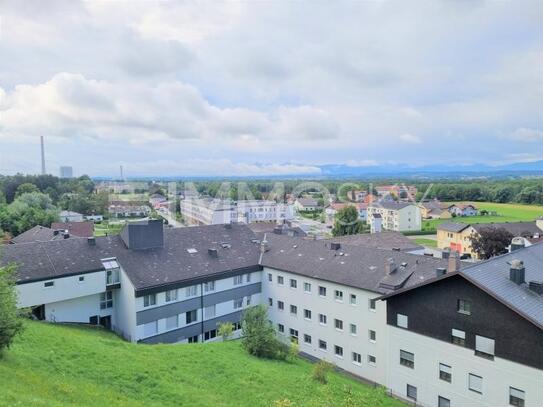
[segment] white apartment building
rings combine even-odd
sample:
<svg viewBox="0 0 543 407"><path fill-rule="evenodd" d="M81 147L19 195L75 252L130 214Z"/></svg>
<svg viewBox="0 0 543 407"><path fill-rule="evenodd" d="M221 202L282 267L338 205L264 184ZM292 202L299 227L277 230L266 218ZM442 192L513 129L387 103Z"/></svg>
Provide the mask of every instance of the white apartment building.
<svg viewBox="0 0 543 407"><path fill-rule="evenodd" d="M201 198L203 199L186 199L180 201L180 210L187 223L191 225L209 225L224 224L236 222L238 217L237 210L235 203L228 201Z"/></svg>
<svg viewBox="0 0 543 407"><path fill-rule="evenodd" d="M286 204L273 201L263 200L241 200L236 202L238 216L237 221L241 223L269 222L274 221L280 223L282 223L287 220L291 220L294 215L293 206Z"/></svg>
<svg viewBox="0 0 543 407"><path fill-rule="evenodd" d="M367 209L367 223L370 225L372 233L379 232L379 223L383 229L391 231L421 231L421 212L419 207L415 204L404 202L374 202L369 205ZM377 214L380 216L381 220L375 220Z"/></svg>

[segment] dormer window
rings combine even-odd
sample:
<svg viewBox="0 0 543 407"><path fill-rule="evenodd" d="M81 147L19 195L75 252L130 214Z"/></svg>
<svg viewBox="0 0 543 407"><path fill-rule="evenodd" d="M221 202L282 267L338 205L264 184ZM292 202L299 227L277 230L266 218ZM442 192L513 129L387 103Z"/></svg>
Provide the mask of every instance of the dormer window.
<svg viewBox="0 0 543 407"><path fill-rule="evenodd" d="M102 262L103 266L106 271L106 285L118 284L120 281L119 273L120 267L115 257L110 259L103 259Z"/></svg>

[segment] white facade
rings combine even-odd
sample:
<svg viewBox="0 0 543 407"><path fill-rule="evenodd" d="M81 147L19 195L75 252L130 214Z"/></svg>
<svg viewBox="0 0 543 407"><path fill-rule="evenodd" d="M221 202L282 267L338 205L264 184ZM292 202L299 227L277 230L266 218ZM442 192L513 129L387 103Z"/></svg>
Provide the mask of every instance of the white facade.
<svg viewBox="0 0 543 407"><path fill-rule="evenodd" d="M236 207L233 203L215 200L205 199L185 199L180 202L180 210L184 218L189 224L196 225L204 225L223 224L235 222L237 221L237 211Z"/></svg>
<svg viewBox="0 0 543 407"><path fill-rule="evenodd" d="M59 215L59 218L61 222L82 222L84 219L83 215L79 213L71 211L61 211Z"/></svg>
<svg viewBox="0 0 543 407"><path fill-rule="evenodd" d="M416 205L412 204L399 209L390 209L382 207L378 205L374 206L369 206L367 210L367 222L372 228L371 232L375 234L374 225L374 214L380 214L382 219L381 225L383 229L393 231L421 231L421 215L420 208Z"/></svg>
<svg viewBox="0 0 543 407"><path fill-rule="evenodd" d="M524 393L526 407L541 406L543 398L543 371L496 357L492 361L475 355L473 350L428 337L389 325L389 334L387 378L387 386L394 394L407 399L407 384L416 387L417 405L426 406L438 406L439 397L448 400L453 407L498 406L509 406L509 396L511 387ZM414 354L414 364L412 368L400 364L400 350ZM440 364L450 367L451 377L450 382L440 378ZM474 375L481 387L470 390L470 374Z"/></svg>
<svg viewBox="0 0 543 407"><path fill-rule="evenodd" d="M379 294L363 290L273 269L265 267L263 271L262 292L262 302L268 306L268 315L277 331L280 323L285 329L280 334L285 341L290 340L290 328L298 332L299 350L312 356L332 362L339 367L364 378L383 385L386 383L387 349L386 326L386 303L379 301L374 302L376 309L370 309L370 300L379 297ZM336 355L335 346L342 347L343 357ZM319 287L326 287L326 297L319 294ZM342 292L343 300L336 299L336 291ZM353 353L360 355L360 362L353 360ZM326 350L320 348L320 341L326 341ZM306 343L304 335L311 336L311 343ZM311 319L306 318L305 310L311 311ZM336 328L336 320L341 321L342 329ZM291 279L296 281L296 288L291 288ZM283 311L277 307L280 300L283 304ZM291 313L291 305L296 307L296 314ZM321 320L321 315L326 316L326 325ZM351 295L355 295L355 302L351 304ZM356 333L351 332L351 325L355 326ZM277 280L283 277L283 285Z"/></svg>
<svg viewBox="0 0 543 407"><path fill-rule="evenodd" d="M278 203L274 201L254 200L245 200L243 201L237 201L237 210L238 222L243 223L266 222L274 221L281 222L285 220L290 220L294 217L293 206L288 204Z"/></svg>

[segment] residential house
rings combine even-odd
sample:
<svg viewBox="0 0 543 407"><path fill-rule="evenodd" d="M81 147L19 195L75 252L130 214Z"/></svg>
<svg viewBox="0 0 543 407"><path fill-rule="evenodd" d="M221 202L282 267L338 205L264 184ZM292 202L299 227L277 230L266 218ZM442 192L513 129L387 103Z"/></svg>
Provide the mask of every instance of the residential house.
<svg viewBox="0 0 543 407"><path fill-rule="evenodd" d="M390 185L378 186L374 187L375 191L376 191L379 198L390 196L394 196L400 199L407 199L414 200L416 196L417 192L417 187L412 185L411 186L401 185Z"/></svg>
<svg viewBox="0 0 543 407"><path fill-rule="evenodd" d="M348 206L353 206L356 208L360 220L365 221L367 220L367 209L368 205L361 202L352 203L350 202L342 203L336 202L329 205L325 210L327 217L332 222L336 214L339 210L344 208Z"/></svg>
<svg viewBox="0 0 543 407"><path fill-rule="evenodd" d="M149 215L151 211L150 207L148 205L130 201L115 201L110 203L108 210L109 214L114 217L119 218L130 218L145 217Z"/></svg>
<svg viewBox="0 0 543 407"><path fill-rule="evenodd" d="M90 221L84 221L80 222L56 222L52 223L51 228L55 231L62 231L66 235L80 237L92 237L94 234L94 223Z"/></svg>
<svg viewBox="0 0 543 407"><path fill-rule="evenodd" d="M294 208L299 211L316 211L322 209L319 205L317 200L313 198L297 198L294 203Z"/></svg>
<svg viewBox="0 0 543 407"><path fill-rule="evenodd" d="M448 207L449 214L450 212L452 216L466 217L473 216L477 216L478 212L478 211L477 207L471 204L453 204Z"/></svg>
<svg viewBox="0 0 543 407"><path fill-rule="evenodd" d="M431 219L450 218L451 216L448 210L447 211L448 205L445 209L443 205L439 200L435 199L433 200L425 201L420 203L419 205L421 212L422 219Z"/></svg>
<svg viewBox="0 0 543 407"><path fill-rule="evenodd" d="M294 213L292 205L277 202L268 200L240 200L236 202L237 220L239 222L248 224L256 222L264 222L275 221L281 223L294 217Z"/></svg>
<svg viewBox="0 0 543 407"><path fill-rule="evenodd" d="M187 199L180 201L180 209L184 219L189 225L206 225L225 224L235 222L238 220L238 215L237 208L234 202L230 201L207 198L202 198L200 199Z"/></svg>
<svg viewBox="0 0 543 407"><path fill-rule="evenodd" d="M379 215L381 219L381 225L383 229L393 231L421 231L421 213L420 209L417 205L407 202L393 202L375 202L369 205L367 209L367 223L370 225L372 233L376 232L376 225L375 216Z"/></svg>
<svg viewBox="0 0 543 407"><path fill-rule="evenodd" d="M102 222L104 219L103 215L96 215L92 214L94 215L84 215L84 219L88 221L91 221L97 223Z"/></svg>
<svg viewBox="0 0 543 407"><path fill-rule="evenodd" d="M11 244L27 243L36 242L43 242L62 239L64 238L64 233L55 233L54 229L38 225L12 238L10 241Z"/></svg>
<svg viewBox="0 0 543 407"><path fill-rule="evenodd" d="M84 219L84 215L81 214L77 212L65 210L60 212L59 216L60 222L82 222Z"/></svg>
<svg viewBox="0 0 543 407"><path fill-rule="evenodd" d="M364 202L364 200L368 194L368 191L364 190L354 190L348 192L348 196L351 201L358 202Z"/></svg>
<svg viewBox="0 0 543 407"><path fill-rule="evenodd" d="M153 194L149 197L149 202L151 206L155 209L157 209L161 207L163 207L164 204L168 202L167 198L160 194L157 193Z"/></svg>

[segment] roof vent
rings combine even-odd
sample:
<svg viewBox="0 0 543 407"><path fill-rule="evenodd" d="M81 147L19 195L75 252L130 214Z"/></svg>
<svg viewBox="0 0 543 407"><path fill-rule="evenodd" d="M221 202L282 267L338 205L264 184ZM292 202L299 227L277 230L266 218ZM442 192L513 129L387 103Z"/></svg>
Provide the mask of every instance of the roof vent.
<svg viewBox="0 0 543 407"><path fill-rule="evenodd" d="M529 284L529 289L536 293L540 295L543 295L543 282L539 281L530 281Z"/></svg>
<svg viewBox="0 0 543 407"><path fill-rule="evenodd" d="M54 237L55 236L59 235L60 231L58 230L54 230L53 233Z"/></svg>
<svg viewBox="0 0 543 407"><path fill-rule="evenodd" d="M230 229L232 228L232 224L231 223L227 223L224 225L226 229Z"/></svg>
<svg viewBox="0 0 543 407"><path fill-rule="evenodd" d="M281 235L282 233L282 227L280 226L278 226L273 229L273 233L276 234Z"/></svg>
<svg viewBox="0 0 543 407"><path fill-rule="evenodd" d="M521 249L525 247L525 240L524 238L519 236L520 237L515 237L513 238L511 243L510 250L512 252Z"/></svg>
<svg viewBox="0 0 543 407"><path fill-rule="evenodd" d="M408 265L408 263L406 262L402 262L401 265L402 268L406 268Z"/></svg>
<svg viewBox="0 0 543 407"><path fill-rule="evenodd" d="M341 246L342 245L338 242L331 242L330 245L330 249L333 250L339 250Z"/></svg>
<svg viewBox="0 0 543 407"><path fill-rule="evenodd" d="M88 236L87 241L90 246L94 246L96 245L96 241L95 237L89 237Z"/></svg>
<svg viewBox="0 0 543 407"><path fill-rule="evenodd" d="M385 273L388 274L392 274L396 272L397 271L397 267L393 258L390 258L386 260L385 265Z"/></svg>
<svg viewBox="0 0 543 407"><path fill-rule="evenodd" d="M63 237L64 239L68 239L70 236L70 234L68 233L64 233Z"/></svg>
<svg viewBox="0 0 543 407"><path fill-rule="evenodd" d="M446 274L447 271L445 267L439 267L437 268L436 269L436 277L440 277Z"/></svg>
<svg viewBox="0 0 543 407"><path fill-rule="evenodd" d="M208 252L209 256L213 258L217 258L218 256L218 250L215 248L208 248Z"/></svg>
<svg viewBox="0 0 543 407"><path fill-rule="evenodd" d="M267 241L266 240L262 240L264 241L261 241L260 248L261 253L264 253L269 251L269 246Z"/></svg>
<svg viewBox="0 0 543 407"><path fill-rule="evenodd" d="M510 280L519 285L525 283L525 269L523 261L516 259L515 259L511 261L510 266Z"/></svg>
<svg viewBox="0 0 543 407"><path fill-rule="evenodd" d="M393 247L392 250L395 251L400 251L402 250L398 247Z"/></svg>

